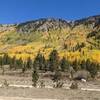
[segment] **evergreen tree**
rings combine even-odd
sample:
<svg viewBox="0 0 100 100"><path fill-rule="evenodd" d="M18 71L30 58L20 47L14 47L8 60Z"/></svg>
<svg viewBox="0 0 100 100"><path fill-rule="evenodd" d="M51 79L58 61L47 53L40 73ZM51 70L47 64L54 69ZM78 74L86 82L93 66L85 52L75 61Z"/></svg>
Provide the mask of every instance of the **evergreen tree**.
<svg viewBox="0 0 100 100"><path fill-rule="evenodd" d="M23 61L21 57L20 59L15 59L16 64L15 62L16 65L16 68L19 69L21 69L23 65Z"/></svg>
<svg viewBox="0 0 100 100"><path fill-rule="evenodd" d="M32 80L33 84L31 84L35 87L36 87L39 77L39 76L36 70L34 70L32 74Z"/></svg>
<svg viewBox="0 0 100 100"><path fill-rule="evenodd" d="M2 58L2 62L4 66L5 65L10 64L10 58L7 53L5 53Z"/></svg>
<svg viewBox="0 0 100 100"><path fill-rule="evenodd" d="M74 70L77 71L80 69L80 65L77 59L76 58L73 62L73 66L72 64Z"/></svg>
<svg viewBox="0 0 100 100"><path fill-rule="evenodd" d="M32 67L32 61L30 57L28 57L26 65L27 69L31 69Z"/></svg>
<svg viewBox="0 0 100 100"><path fill-rule="evenodd" d="M24 72L27 70L26 66L26 62L23 62L22 67L22 73L26 73Z"/></svg>
<svg viewBox="0 0 100 100"><path fill-rule="evenodd" d="M18 61L18 65L20 69L21 68L23 67L23 61L21 57Z"/></svg>
<svg viewBox="0 0 100 100"><path fill-rule="evenodd" d="M34 60L33 65L34 70L35 69L44 70L46 66L46 61L44 56L40 53L38 53Z"/></svg>
<svg viewBox="0 0 100 100"><path fill-rule="evenodd" d="M86 61L84 60L82 60L81 65L81 69L86 69Z"/></svg>
<svg viewBox="0 0 100 100"><path fill-rule="evenodd" d="M91 60L87 60L87 61L86 65L87 63L86 68L90 73L92 78L96 78L94 77L96 76L98 71L98 67L97 64L96 64L92 62L89 61Z"/></svg>
<svg viewBox="0 0 100 100"><path fill-rule="evenodd" d="M100 64L97 63L97 70L100 71Z"/></svg>
<svg viewBox="0 0 100 100"><path fill-rule="evenodd" d="M47 59L46 62L45 71L50 71L49 64L49 59Z"/></svg>
<svg viewBox="0 0 100 100"><path fill-rule="evenodd" d="M46 70L46 60L44 56L45 55L42 55L41 62L40 70Z"/></svg>
<svg viewBox="0 0 100 100"><path fill-rule="evenodd" d="M10 69L14 68L16 71L17 66L16 59L15 55L11 60L10 63Z"/></svg>
<svg viewBox="0 0 100 100"><path fill-rule="evenodd" d="M89 70L91 69L91 63L90 59L87 59L86 62L86 69Z"/></svg>
<svg viewBox="0 0 100 100"><path fill-rule="evenodd" d="M69 69L69 62L65 59L67 58L63 57L60 62L60 66L62 71L65 71Z"/></svg>
<svg viewBox="0 0 100 100"><path fill-rule="evenodd" d="M2 57L0 57L0 66L2 67L3 64Z"/></svg>
<svg viewBox="0 0 100 100"><path fill-rule="evenodd" d="M52 71L56 71L59 67L59 57L57 51L58 50L54 50L50 53L49 58L49 70Z"/></svg>
<svg viewBox="0 0 100 100"><path fill-rule="evenodd" d="M90 73L92 78L96 78L94 77L96 76L98 71L97 66L95 63L92 63L91 66L91 70L89 70Z"/></svg>

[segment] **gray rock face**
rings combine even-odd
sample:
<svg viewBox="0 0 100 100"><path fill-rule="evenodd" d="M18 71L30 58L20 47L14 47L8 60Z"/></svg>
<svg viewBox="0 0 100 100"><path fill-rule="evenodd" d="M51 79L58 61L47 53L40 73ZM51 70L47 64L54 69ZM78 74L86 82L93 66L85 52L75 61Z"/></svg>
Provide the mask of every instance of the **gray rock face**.
<svg viewBox="0 0 100 100"><path fill-rule="evenodd" d="M78 25L83 24L85 25L88 24L86 25L90 24L94 24L94 27L98 25L100 26L100 15L95 15L97 16L90 16L90 17L79 20L74 21L74 25Z"/></svg>
<svg viewBox="0 0 100 100"><path fill-rule="evenodd" d="M100 27L100 15L96 15L98 16L93 16L86 18L74 21L67 21L62 19L50 18L44 18L32 21L24 22L26 23L14 24L4 24L6 25L0 24L0 32L6 31L10 31L13 30L14 27L16 27L17 32L20 33L30 33L36 31L49 31L51 29L55 30L57 29L68 28L72 28L79 25L83 24L85 25L89 25L93 27L93 28L96 27Z"/></svg>
<svg viewBox="0 0 100 100"><path fill-rule="evenodd" d="M100 27L100 15L96 16L93 16L86 18L74 21L71 21L69 22L65 20L59 19L49 18L45 18L37 20L31 21L24 23L19 24L17 28L17 31L20 33L30 33L34 31L47 31L51 29L55 29L53 30L58 29L60 29L70 27L71 28L78 25L82 24L86 25L90 25L90 24L94 27L98 26L99 25Z"/></svg>
<svg viewBox="0 0 100 100"><path fill-rule="evenodd" d="M51 29L55 29L54 30L56 29L70 27L70 23L67 22L67 21L60 19L55 19L51 18L45 19L46 18L37 20L24 23L18 25L17 30L19 33L30 33L34 31L47 31Z"/></svg>
<svg viewBox="0 0 100 100"><path fill-rule="evenodd" d="M2 25L4 24L0 24L0 32L8 31L12 31L13 30L15 25L13 24L7 25L9 24Z"/></svg>

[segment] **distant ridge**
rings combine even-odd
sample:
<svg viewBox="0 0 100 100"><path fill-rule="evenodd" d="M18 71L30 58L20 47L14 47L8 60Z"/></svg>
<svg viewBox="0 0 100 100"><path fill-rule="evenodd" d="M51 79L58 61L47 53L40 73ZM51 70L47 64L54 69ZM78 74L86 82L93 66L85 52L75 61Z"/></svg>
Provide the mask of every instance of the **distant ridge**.
<svg viewBox="0 0 100 100"><path fill-rule="evenodd" d="M0 50L1 54L3 52L11 53L14 52L15 54L18 53L28 53L30 54L39 50L44 48L44 52L47 48L54 48L62 52L63 50L68 51L74 52L80 50L80 51L85 49L88 50L100 50L100 15L96 15L98 16L92 16L78 20L74 21L67 21L62 19L52 18L43 18L35 20L29 21L23 23L15 24L1 24L0 27L0 41L1 47L0 45ZM31 47L30 48L27 49L27 47ZM38 49L34 50L38 47ZM18 47L17 49L15 48ZM31 43L31 46L30 45Z"/></svg>

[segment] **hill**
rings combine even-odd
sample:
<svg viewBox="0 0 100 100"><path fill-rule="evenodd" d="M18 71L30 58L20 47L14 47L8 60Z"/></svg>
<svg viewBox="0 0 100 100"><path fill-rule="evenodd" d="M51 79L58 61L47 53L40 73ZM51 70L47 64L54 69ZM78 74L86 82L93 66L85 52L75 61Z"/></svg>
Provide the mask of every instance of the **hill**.
<svg viewBox="0 0 100 100"><path fill-rule="evenodd" d="M32 21L30 21L18 24L6 25L0 25L0 54L7 53L12 57L12 56L16 56L18 58L22 57L24 60L28 57L34 58L38 51L42 52L45 56L47 59L49 54L52 49L57 49L60 57L66 56L69 60L73 60L77 59L81 60L84 59L88 59L88 58L92 60L100 63L100 21L100 15L96 15L98 16L93 16L86 18L74 21L68 21L60 19L50 18L44 18Z"/></svg>

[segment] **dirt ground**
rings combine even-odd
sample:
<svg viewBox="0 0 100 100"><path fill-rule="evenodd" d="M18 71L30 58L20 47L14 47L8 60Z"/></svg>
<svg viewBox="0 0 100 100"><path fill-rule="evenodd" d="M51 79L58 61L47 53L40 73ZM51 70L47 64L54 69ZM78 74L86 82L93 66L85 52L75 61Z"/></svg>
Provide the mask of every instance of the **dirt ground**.
<svg viewBox="0 0 100 100"><path fill-rule="evenodd" d="M69 90L64 88L56 89L58 88L53 89L55 88L35 88L33 86L33 88L11 87L0 87L0 100L100 100L100 91L84 91L79 88L87 88L100 89L100 78L99 80L89 81L85 82L87 83L83 83L79 81L78 80L79 89L77 90ZM27 75L25 76L18 74L17 75L10 72L9 74L5 74L5 75L0 74L0 85L2 85L6 79L7 83L8 83L12 85L32 85L31 76L32 75ZM44 79L45 83L46 86L50 86L52 87L52 81L48 78L46 78ZM70 86L72 81L68 80L66 80L65 79L64 84L65 87L69 87Z"/></svg>
<svg viewBox="0 0 100 100"><path fill-rule="evenodd" d="M18 76L12 75L14 76L6 75L0 75L0 84L3 84L5 80L10 84L15 85L32 85L32 78L30 77ZM79 88L87 88L100 89L100 79L96 80L91 80L86 82L86 83L79 81L78 82ZM53 81L49 78L46 78L42 79L44 82L46 86L50 86L53 87ZM67 79L68 80L64 80L64 87L69 87L73 81L71 81ZM40 78L39 83L41 80Z"/></svg>
<svg viewBox="0 0 100 100"><path fill-rule="evenodd" d="M79 89L78 90L74 90L60 89L55 89L51 88L53 89L47 88L22 88L10 87L6 87L2 88L1 86L0 91L0 100L46 100L50 99L54 100L52 99L59 100L100 100L100 91L96 92L98 91L83 91ZM3 75L5 76L0 76L0 81L2 85L3 82L5 78L9 84L13 84L18 85L22 84L23 85L31 85L32 81L31 83L31 77L19 77L11 76ZM99 88L100 90L100 81L95 81L93 82L89 81L91 82L83 83L79 82L79 87L85 87L87 86L89 88L94 88L98 89ZM70 81L67 81L66 84L68 86L70 85ZM49 81L48 79L47 81Z"/></svg>
<svg viewBox="0 0 100 100"><path fill-rule="evenodd" d="M9 88L0 88L0 96L3 97L19 97L23 98L21 97L26 98L35 98L40 99L38 98L45 99L51 99L66 100L100 100L100 92L87 91L75 90L58 89L48 89L42 88L44 89L36 88L30 88L32 89L28 88L17 88L11 87ZM20 98L19 100L21 100Z"/></svg>

